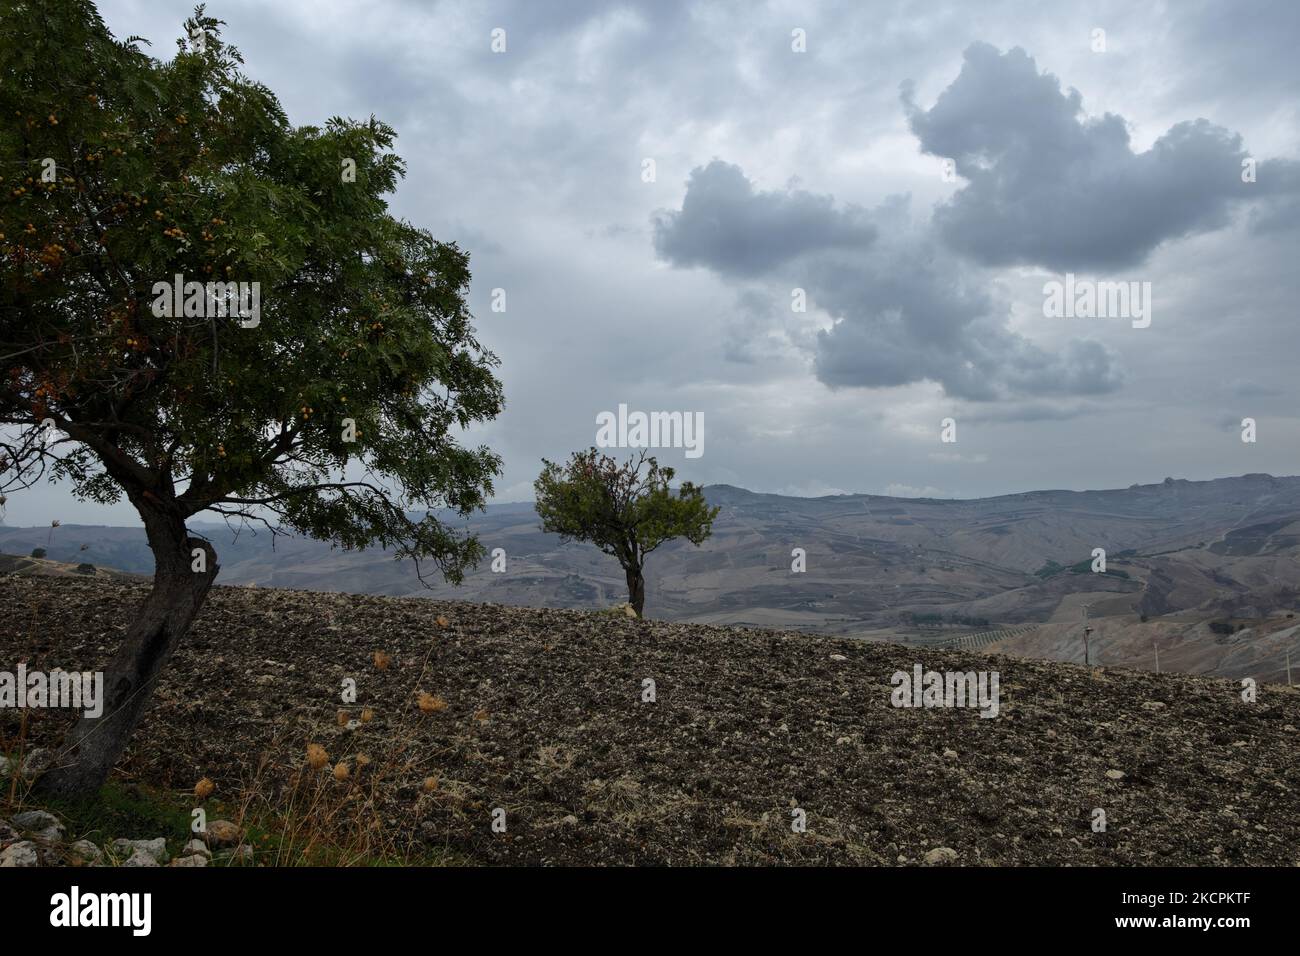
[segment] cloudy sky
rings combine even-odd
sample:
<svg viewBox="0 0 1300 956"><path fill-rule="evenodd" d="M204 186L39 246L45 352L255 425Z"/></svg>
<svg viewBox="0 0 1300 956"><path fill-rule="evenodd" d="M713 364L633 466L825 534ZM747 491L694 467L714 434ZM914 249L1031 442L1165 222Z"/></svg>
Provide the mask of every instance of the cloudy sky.
<svg viewBox="0 0 1300 956"><path fill-rule="evenodd" d="M293 123L318 125L331 115L378 116L395 127L409 172L394 201L395 212L470 250L480 337L500 356L508 408L481 436L505 458L497 500L526 500L542 460L594 444L596 414L619 407L704 413L704 455L662 452L683 478L805 496L845 492L972 497L1035 489L1120 487L1174 476L1201 479L1252 472L1300 474L1297 293L1300 289L1300 3L968 3L483 2L215 0L207 6L245 56L247 73L276 90ZM1150 282L1150 320L1044 316L1044 284L1069 272L1084 281ZM190 2L104 0L100 8L115 34L149 37L155 56L171 56ZM131 521L131 511L76 504L57 488L11 501L8 523ZM1242 418L1257 420L1258 441L1241 442ZM957 442L940 442L940 422L955 419ZM506 290L506 312L491 311L494 288ZM491 49L496 29L504 30L505 52Z"/></svg>

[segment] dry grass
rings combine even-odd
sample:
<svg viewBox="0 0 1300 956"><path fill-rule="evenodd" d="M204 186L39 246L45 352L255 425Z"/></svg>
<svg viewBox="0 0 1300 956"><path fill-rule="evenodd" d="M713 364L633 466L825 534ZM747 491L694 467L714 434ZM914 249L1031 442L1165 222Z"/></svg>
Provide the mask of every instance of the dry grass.
<svg viewBox="0 0 1300 956"><path fill-rule="evenodd" d="M468 784L431 774L412 787L413 768L429 770L431 761L417 752L417 724L431 714L447 709L447 701L418 689L428 676L427 656L407 699L415 697L419 707L390 716L391 730L380 743L371 739L365 753L337 747L351 736L332 736L334 754L316 739L326 739L325 728L317 727L295 746L283 739L266 751L252 773L231 792L220 792L206 775L184 793L149 793L137 784L126 784L130 797L122 798L123 774L117 773L97 799L75 807L31 799L29 781L16 771L1 779L0 814L10 816L25 809L50 809L69 823L69 842L86 832L107 846L114 837L150 838L162 835L178 847L194 835L187 830L192 807L203 806L209 820L230 819L253 851L252 864L270 866L444 865L463 862L419 839L419 827L393 827L377 809L399 799L411 804L417 825L435 805L450 807L462 818L461 806L475 806ZM16 770L28 754L26 711L13 739L0 736L0 752ZM355 721L347 710L339 709L334 721L345 730L374 719L377 710L366 706ZM274 762L271 753L302 755L297 766ZM376 651L373 662L380 671L388 668L390 656ZM228 865L244 863L236 857Z"/></svg>
<svg viewBox="0 0 1300 956"><path fill-rule="evenodd" d="M629 828L660 823L670 818L678 816L691 807L697 805L695 801L679 796L668 797L650 790L629 774L610 780L592 780L584 788L588 807L611 822Z"/></svg>
<svg viewBox="0 0 1300 956"><path fill-rule="evenodd" d="M427 655L410 692L418 707L392 716L394 726L381 742L371 741L367 750L329 754L319 743L306 744L307 763L286 773L264 758L232 800L238 808L235 824L260 836L267 849L255 848L258 861L271 866L320 865L425 865L452 862L443 854L432 853L419 836L419 825L435 802L454 809L471 802L468 786L430 774L412 788L412 772L417 768L428 769L429 760L418 754L417 722L448 707L446 701L417 688L426 681L429 668ZM396 799L409 803L414 815L401 829L391 826L378 809ZM392 658L377 651L373 663L385 670ZM366 706L361 712L360 723L374 719L376 710ZM341 727L353 723L346 711L340 710L336 719Z"/></svg>
<svg viewBox="0 0 1300 956"><path fill-rule="evenodd" d="M538 771L537 776L546 783L573 768L576 756L571 749L556 745L550 745L539 748L537 756L533 762Z"/></svg>

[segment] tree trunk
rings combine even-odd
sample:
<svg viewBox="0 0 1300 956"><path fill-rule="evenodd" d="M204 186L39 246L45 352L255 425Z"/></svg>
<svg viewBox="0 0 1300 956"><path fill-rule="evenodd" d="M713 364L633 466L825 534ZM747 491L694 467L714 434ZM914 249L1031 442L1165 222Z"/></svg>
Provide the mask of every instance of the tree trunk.
<svg viewBox="0 0 1300 956"><path fill-rule="evenodd" d="M645 584L641 567L625 568L625 575L629 592L629 601L638 618L642 618L645 596Z"/></svg>
<svg viewBox="0 0 1300 956"><path fill-rule="evenodd" d="M127 745L153 693L160 674L204 602L218 569L215 552L209 543L189 536L182 517L137 501L155 559L155 574L152 590L142 604L105 675L102 712L98 718L81 717L69 733L52 766L36 783L37 793L64 798L92 797L99 791ZM194 548L203 551L203 570L194 570Z"/></svg>

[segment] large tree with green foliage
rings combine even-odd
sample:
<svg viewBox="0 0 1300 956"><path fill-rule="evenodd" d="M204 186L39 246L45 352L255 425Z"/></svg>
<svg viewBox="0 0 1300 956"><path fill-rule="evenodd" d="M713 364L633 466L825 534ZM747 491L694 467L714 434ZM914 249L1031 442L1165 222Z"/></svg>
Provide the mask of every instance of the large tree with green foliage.
<svg viewBox="0 0 1300 956"><path fill-rule="evenodd" d="M718 508L709 508L699 487L684 481L675 493L669 486L676 472L671 467L662 467L644 451L621 465L616 460L593 449L575 453L564 467L543 459L544 469L535 482L536 511L542 519L542 531L560 534L564 540L586 540L617 559L624 570L631 605L638 617L643 616L645 596L644 567L645 557L666 541L682 536L697 546L709 537Z"/></svg>
<svg viewBox="0 0 1300 956"><path fill-rule="evenodd" d="M186 520L205 511L358 548L375 545L433 563L452 581L482 554L478 541L432 516L443 508L465 515L484 505L501 462L488 448L461 446L460 430L499 413L503 401L493 356L476 341L465 299L470 277L466 253L389 214L386 201L405 169L391 148L395 133L381 122L332 119L322 127L291 125L271 91L241 75L239 53L221 39L221 23L197 8L170 61L146 56L137 39L115 40L89 0L10 0L0 7L0 424L0 475L10 491L49 477L68 481L79 497L107 504L124 497L138 510L157 564L152 589L129 627L106 676L104 716L73 726L56 766L38 784L50 794L84 794L96 790L121 754L164 666L204 601L219 567L211 543L188 532ZM256 309L233 315L226 281L260 290ZM185 285L182 303L163 293L178 275Z"/></svg>

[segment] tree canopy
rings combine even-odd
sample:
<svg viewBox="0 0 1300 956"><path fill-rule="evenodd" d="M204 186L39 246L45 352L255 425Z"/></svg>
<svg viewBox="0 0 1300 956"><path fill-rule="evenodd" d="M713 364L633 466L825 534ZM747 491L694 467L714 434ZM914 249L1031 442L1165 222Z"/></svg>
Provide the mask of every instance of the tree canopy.
<svg viewBox="0 0 1300 956"><path fill-rule="evenodd" d="M466 252L389 213L387 201L404 172L391 129L378 120L329 119L323 126L293 126L270 90L242 75L240 54L221 39L222 24L197 7L171 60L150 58L137 38L115 40L89 0L16 0L0 10L0 491L24 488L47 478L68 480L77 495L100 503L128 499L142 518L155 559L154 588L131 623L107 675L104 716L80 721L66 742L63 762L41 780L53 793L80 794L97 788L122 750L166 661L190 626L218 570L212 544L189 534L185 520L204 511L357 548L378 544L417 561L429 559L454 582L483 552L477 540L438 517L448 510L463 516L485 504L501 462L489 448L461 445L462 430L498 414L504 402L494 356L477 341L465 300L471 276Z"/></svg>
<svg viewBox="0 0 1300 956"><path fill-rule="evenodd" d="M535 482L536 510L542 520L542 530L559 534L566 540L585 540L618 559L627 576L630 602L639 617L644 605L644 558L666 541L682 536L697 546L710 536L712 523L720 509L709 507L700 488L686 481L674 492L670 485L676 473L671 467L663 467L644 451L622 464L594 448L574 454L564 467L543 459L543 470Z"/></svg>
<svg viewBox="0 0 1300 956"><path fill-rule="evenodd" d="M10 4L0 19L0 346L7 371L0 388L0 422L28 427L7 449L9 483L29 483L48 468L86 498L107 503L135 489L172 502L182 513L275 514L281 527L355 548L374 542L433 559L453 577L478 554L474 542L430 518L412 520L407 509L419 505L468 511L482 504L500 460L487 449L460 447L454 430L497 414L503 403L492 356L476 340L464 299L470 277L466 252L388 214L386 199L403 173L392 129L377 120L330 119L323 127L292 127L271 91L240 74L240 54L221 39L221 23L197 9L169 62L147 57L135 38L118 42L87 0ZM158 283L257 283L259 320L198 314L157 314ZM67 439L58 453L41 424L49 419ZM363 466L367 476L342 478L347 463ZM344 441L344 419L353 421L356 442Z"/></svg>

